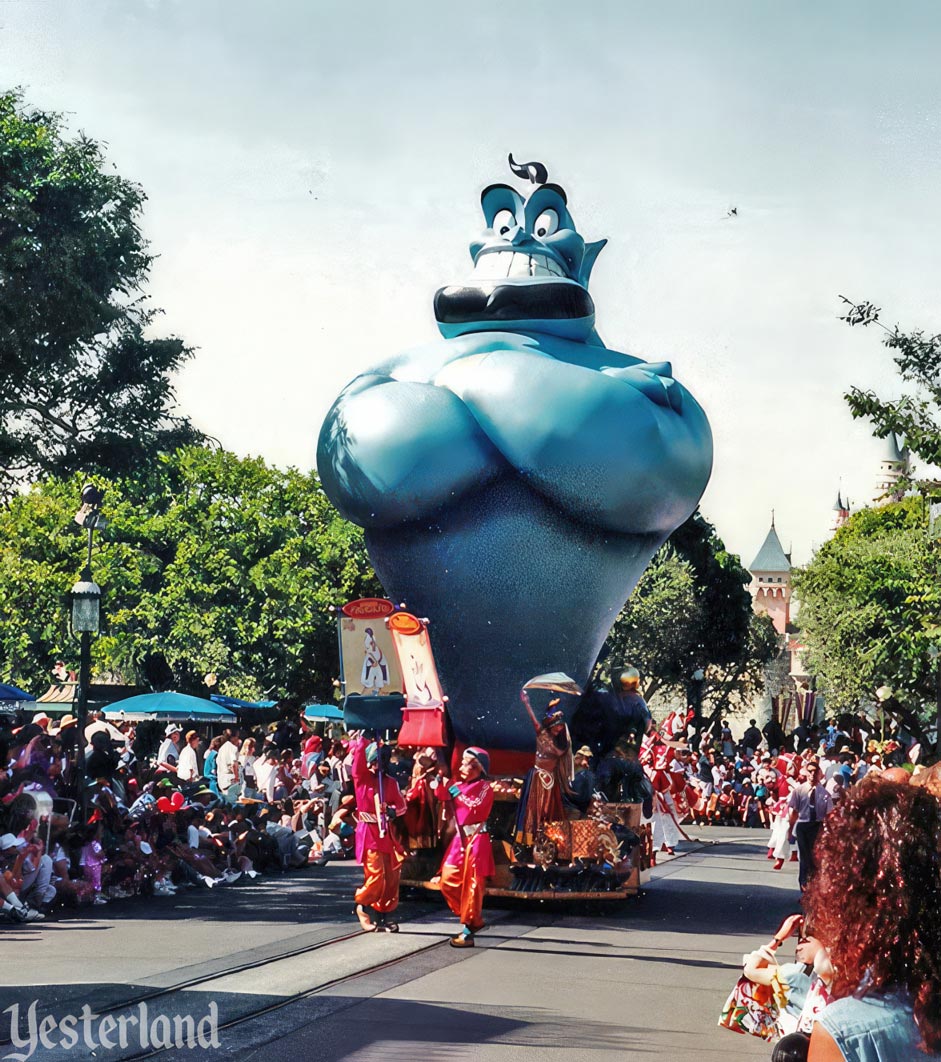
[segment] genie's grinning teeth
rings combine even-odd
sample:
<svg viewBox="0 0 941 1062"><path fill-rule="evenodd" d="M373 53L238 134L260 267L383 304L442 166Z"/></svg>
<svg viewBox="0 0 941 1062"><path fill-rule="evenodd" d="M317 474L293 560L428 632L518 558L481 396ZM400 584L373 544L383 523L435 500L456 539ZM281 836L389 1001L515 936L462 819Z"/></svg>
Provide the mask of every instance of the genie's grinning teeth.
<svg viewBox="0 0 941 1062"><path fill-rule="evenodd" d="M503 251L491 251L481 254L477 259L474 270L474 277L480 279L498 279L520 277L552 276L564 278L568 275L551 256L539 254L531 255L519 252Z"/></svg>

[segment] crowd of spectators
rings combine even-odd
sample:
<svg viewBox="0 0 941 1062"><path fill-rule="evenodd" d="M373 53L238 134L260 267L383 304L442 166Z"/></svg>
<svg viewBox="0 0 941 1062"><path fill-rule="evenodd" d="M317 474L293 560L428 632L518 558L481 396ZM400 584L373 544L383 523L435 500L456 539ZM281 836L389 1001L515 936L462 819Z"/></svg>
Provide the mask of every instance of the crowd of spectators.
<svg viewBox="0 0 941 1062"><path fill-rule="evenodd" d="M681 797L678 809L698 825L717 825L772 829L789 818L787 804L793 790L805 781L808 764L818 765L821 783L832 803L837 803L845 789L871 772L880 773L892 767L912 766L910 755L918 759L918 747L895 727L885 741L877 741L872 733L857 726L842 728L832 719L824 727L800 725L787 735L777 723L769 723L761 733L753 719L737 741L726 721L721 722L718 739L709 731L687 738L685 718L678 722L671 718L666 721L665 734L651 736L640 754L651 775L656 775L656 747L662 736L686 743L669 752L670 792ZM777 848L777 834L769 849Z"/></svg>
<svg viewBox="0 0 941 1062"><path fill-rule="evenodd" d="M85 784L81 802L75 768L78 739L77 720L69 714L56 721L42 712L10 719L8 729L0 729L0 921L34 923L56 908L105 903L134 896L163 897L191 887L215 888L258 875L351 856L353 840L353 802L345 742L326 739L314 732L299 713L288 711L266 729L230 729L209 739L187 725L167 724L155 755L143 755L133 724L94 712L85 730Z"/></svg>

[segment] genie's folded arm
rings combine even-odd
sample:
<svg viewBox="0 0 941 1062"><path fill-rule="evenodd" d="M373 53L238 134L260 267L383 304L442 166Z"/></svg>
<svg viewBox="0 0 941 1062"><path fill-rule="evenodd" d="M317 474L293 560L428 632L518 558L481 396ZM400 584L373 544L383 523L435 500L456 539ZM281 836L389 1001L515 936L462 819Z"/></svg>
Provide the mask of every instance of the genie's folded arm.
<svg viewBox="0 0 941 1062"><path fill-rule="evenodd" d="M573 518L619 533L669 532L691 513L709 477L712 459L711 431L703 411L684 387L672 379L669 364L652 364L600 347L539 334L484 332L410 351L356 379L343 391L326 419L318 450L318 466L326 491L346 517L367 528L380 528L424 518L502 475L515 474Z"/></svg>

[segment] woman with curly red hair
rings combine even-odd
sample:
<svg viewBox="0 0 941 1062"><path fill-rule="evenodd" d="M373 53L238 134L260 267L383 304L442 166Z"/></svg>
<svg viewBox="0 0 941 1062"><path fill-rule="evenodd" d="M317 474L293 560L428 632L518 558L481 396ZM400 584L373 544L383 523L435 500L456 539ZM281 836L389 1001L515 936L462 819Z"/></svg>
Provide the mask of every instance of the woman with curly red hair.
<svg viewBox="0 0 941 1062"><path fill-rule="evenodd" d="M941 1058L941 803L923 789L874 779L852 787L839 805L826 817L815 850L817 870L804 895L804 906L819 938L829 950L834 973L832 1002L816 1021L810 1041L809 1062L914 1062L921 1057Z"/></svg>

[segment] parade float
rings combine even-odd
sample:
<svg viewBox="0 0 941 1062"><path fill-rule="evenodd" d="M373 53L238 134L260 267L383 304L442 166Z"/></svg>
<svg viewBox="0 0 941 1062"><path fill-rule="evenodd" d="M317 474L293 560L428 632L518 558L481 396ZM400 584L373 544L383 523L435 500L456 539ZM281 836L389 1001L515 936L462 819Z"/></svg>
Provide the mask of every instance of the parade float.
<svg viewBox="0 0 941 1062"><path fill-rule="evenodd" d="M518 805L538 747L533 725L557 696L562 725L570 721L611 626L659 545L695 510L712 470L712 440L706 415L665 362L650 363L604 346L595 327L595 307L587 283L605 240L587 244L575 227L565 192L539 163L515 164L510 169L527 187L493 184L480 195L485 229L470 247L473 271L465 281L440 288L433 299L441 339L384 359L352 381L334 402L319 433L318 470L327 495L345 517L364 528L367 551L388 596L388 614L376 617L390 637L428 641L428 655L397 665L407 713L401 744L437 746L435 741L410 741L409 727L438 727L452 763L471 745L488 750L496 798L492 830L499 859L490 891L604 893L623 889L624 851L640 828L637 806L608 807L587 818L545 820L529 844L519 844ZM383 663L369 664L365 640L354 692L359 713L377 696ZM560 674L572 684L556 691L551 682L531 686L533 677ZM536 717L523 710L519 694L530 684ZM407 602L408 619L391 602ZM619 864L622 877L604 871Z"/></svg>

